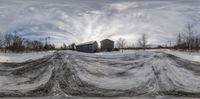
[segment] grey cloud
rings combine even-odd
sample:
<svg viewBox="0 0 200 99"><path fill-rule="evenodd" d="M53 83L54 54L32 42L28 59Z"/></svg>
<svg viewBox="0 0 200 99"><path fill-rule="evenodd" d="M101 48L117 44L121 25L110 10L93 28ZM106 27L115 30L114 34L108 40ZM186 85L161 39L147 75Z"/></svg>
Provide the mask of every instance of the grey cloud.
<svg viewBox="0 0 200 99"><path fill-rule="evenodd" d="M200 7L198 6L200 3L198 0L141 0L74 0L0 0L0 32L4 33L18 30L24 37L29 38L37 38L48 36L51 32L52 42L57 44L76 42L82 42L90 40L100 40L106 38L116 40L120 37L127 39L129 43L134 43L142 33L147 33L150 38L150 43L157 44L158 41L164 43L170 40L174 40L177 33L182 32L185 25L189 22L196 24L196 30L199 31L200 21ZM36 33L37 35L28 36L28 33Z"/></svg>

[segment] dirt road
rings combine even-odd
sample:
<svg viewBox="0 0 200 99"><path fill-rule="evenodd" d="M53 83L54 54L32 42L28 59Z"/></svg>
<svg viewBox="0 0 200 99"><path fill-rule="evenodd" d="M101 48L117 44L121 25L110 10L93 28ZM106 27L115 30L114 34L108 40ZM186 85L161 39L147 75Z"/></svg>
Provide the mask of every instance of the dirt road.
<svg viewBox="0 0 200 99"><path fill-rule="evenodd" d="M181 59L171 55L166 54L159 52L144 52L140 51L135 53L130 54L101 54L103 55L95 54L87 54L75 52L58 52L53 55L49 56L39 59L31 61L20 63L0 63L0 97L56 97L79 96L83 96L88 97L92 96L96 97L105 96L120 96L124 97L141 96L167 96L196 97L200 97L200 63L197 63Z"/></svg>

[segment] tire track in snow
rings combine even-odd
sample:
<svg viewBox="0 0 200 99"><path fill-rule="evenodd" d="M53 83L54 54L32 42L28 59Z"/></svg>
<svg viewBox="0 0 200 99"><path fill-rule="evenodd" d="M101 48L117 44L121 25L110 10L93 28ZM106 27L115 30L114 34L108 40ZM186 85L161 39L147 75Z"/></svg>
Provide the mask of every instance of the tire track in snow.
<svg viewBox="0 0 200 99"><path fill-rule="evenodd" d="M105 64L105 60L102 59L98 57L99 62L93 62L94 59L91 61L87 59L89 57L79 56L75 56L73 59L76 60L71 63L77 63L77 67L75 68L79 68L81 73L78 73L81 79L82 80L96 87L97 91L99 87L100 88L107 91L99 93L99 95L105 96L105 92L110 91L114 97L120 95L116 92L121 92L123 96L148 95L152 96L157 95L161 95L184 96L188 96L199 97L200 91L199 87L200 85L200 77L193 74L193 71L191 71L186 68L180 66L180 64L177 64L177 60L174 58L169 57L167 54L159 53L153 53L153 55L149 55L147 59L145 55L145 59L136 60L138 59L132 60L133 64L139 61L143 63L143 66L139 67L135 66L131 66L134 68L130 70L128 70L124 67L131 67L129 66L124 65L124 62L122 62L121 67L117 68L115 66L111 67L112 66L106 66L111 63L109 63L111 60L116 61L114 58L108 61L108 64ZM97 57L92 56L88 59L95 58ZM147 80L139 81L142 79L146 79ZM195 64L191 63L189 64L193 65ZM179 60L184 61L186 60L183 60L179 59ZM117 60L120 58L116 58ZM124 60L119 60L122 61ZM140 73L143 72L145 73ZM131 80L126 80L129 79ZM117 84L120 83L122 84Z"/></svg>
<svg viewBox="0 0 200 99"><path fill-rule="evenodd" d="M158 96L162 95L177 96L200 97L200 73L198 73L198 68L195 72L195 70L200 64L191 62L166 54L162 53L148 52L133 54L123 55L105 55L83 54L75 52L58 52L51 56L48 56L37 60L20 63L1 63L0 66L0 97L30 97L52 96L57 97L80 96L96 96L94 97L103 96ZM187 66L191 65L192 67Z"/></svg>

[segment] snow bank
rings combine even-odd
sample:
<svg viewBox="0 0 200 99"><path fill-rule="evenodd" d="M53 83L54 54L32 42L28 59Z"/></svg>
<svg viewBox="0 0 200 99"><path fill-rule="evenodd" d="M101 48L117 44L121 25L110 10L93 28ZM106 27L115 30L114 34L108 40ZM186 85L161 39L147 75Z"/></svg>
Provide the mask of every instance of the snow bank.
<svg viewBox="0 0 200 99"><path fill-rule="evenodd" d="M117 55L130 54L141 52L141 50L123 50L123 52L121 51L117 51L107 52L103 52L95 53L95 55Z"/></svg>
<svg viewBox="0 0 200 99"><path fill-rule="evenodd" d="M159 50L153 50L155 51L159 51L169 54L176 56L180 58L185 59L191 61L200 62L200 53L198 52L190 52L182 51L172 50L166 49L163 49Z"/></svg>
<svg viewBox="0 0 200 99"><path fill-rule="evenodd" d="M0 62L22 62L30 60L33 60L41 58L45 56L51 55L55 52L53 51L49 51L47 52L38 52L24 53L0 53Z"/></svg>

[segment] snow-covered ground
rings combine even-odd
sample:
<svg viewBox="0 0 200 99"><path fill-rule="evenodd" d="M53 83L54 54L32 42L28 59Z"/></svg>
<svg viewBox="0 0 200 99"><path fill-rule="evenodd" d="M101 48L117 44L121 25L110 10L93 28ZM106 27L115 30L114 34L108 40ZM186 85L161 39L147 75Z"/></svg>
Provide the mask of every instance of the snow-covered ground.
<svg viewBox="0 0 200 99"><path fill-rule="evenodd" d="M29 60L33 60L44 57L44 56L51 55L55 52L53 51L49 51L47 52L39 52L23 53L0 53L0 62L23 62ZM192 61L200 62L200 52L189 52L173 50L165 49L158 49L154 50L145 50L148 51L159 51L169 54L179 57L183 59L189 60ZM108 55L106 56L112 55L116 55L114 56L121 55L127 55L139 52L140 51L132 50L125 50L122 52L117 51L109 52L104 52L94 53L96 55ZM93 55L93 53L92 54L90 53L81 53L79 54Z"/></svg>
<svg viewBox="0 0 200 99"><path fill-rule="evenodd" d="M152 51L159 51L169 54L176 56L180 58L185 59L191 61L200 62L200 52L195 52L181 51L176 50L162 49L157 49L155 50L149 50Z"/></svg>
<svg viewBox="0 0 200 99"><path fill-rule="evenodd" d="M166 54L162 52L158 51L130 50L125 50L123 53L118 51L114 52L87 53L83 53L74 51L67 51L57 52L52 55L41 58L36 61L29 61L22 63L0 63L0 96L21 96L60 96L62 95L67 96L82 96L86 97L93 96L124 96L122 97L131 96L167 96L175 97L173 96L196 97L200 97L200 63L196 62L192 62Z"/></svg>
<svg viewBox="0 0 200 99"><path fill-rule="evenodd" d="M93 54L77 53L75 52L73 56L71 56L73 60L72 62L77 64L73 66L78 68L76 69L81 72L79 76L82 80L104 89L126 90L137 89L137 93L147 93L163 91L169 91L176 90L190 92L200 92L200 77L195 75L190 71L186 69L180 67L181 65L176 63L175 59L173 59L162 53L151 52L139 50L138 51L134 50L127 50L123 52L116 52L108 53L106 52ZM85 72L82 70L86 70Z"/></svg>
<svg viewBox="0 0 200 99"><path fill-rule="evenodd" d="M19 62L17 63L21 62L24 62L29 60L33 60L41 58L45 56L51 55L55 52L53 51L50 51L46 52L37 52L23 53L0 53L0 62Z"/></svg>

